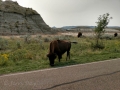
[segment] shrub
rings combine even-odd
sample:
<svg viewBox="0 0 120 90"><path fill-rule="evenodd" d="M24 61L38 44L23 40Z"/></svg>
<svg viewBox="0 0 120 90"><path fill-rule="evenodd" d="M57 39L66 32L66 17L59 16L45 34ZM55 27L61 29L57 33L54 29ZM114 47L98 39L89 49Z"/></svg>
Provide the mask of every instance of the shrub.
<svg viewBox="0 0 120 90"><path fill-rule="evenodd" d="M9 55L7 54L1 54L0 57L0 66L3 66L7 65L8 61L8 59Z"/></svg>
<svg viewBox="0 0 120 90"><path fill-rule="evenodd" d="M15 62L15 63L23 60L31 60L35 59L35 54L31 51L30 51L23 49L17 49L17 50L11 53L10 52L9 59L11 60Z"/></svg>
<svg viewBox="0 0 120 90"><path fill-rule="evenodd" d="M44 38L44 42L49 42L51 40L48 38Z"/></svg>
<svg viewBox="0 0 120 90"><path fill-rule="evenodd" d="M100 37L100 39L112 40L113 38L113 37L109 35L105 35L105 36Z"/></svg>
<svg viewBox="0 0 120 90"><path fill-rule="evenodd" d="M6 39L0 38L0 50L5 50L6 49L8 45L8 41Z"/></svg>
<svg viewBox="0 0 120 90"><path fill-rule="evenodd" d="M40 47L43 49L45 49L43 43L42 39L41 41L40 39Z"/></svg>
<svg viewBox="0 0 120 90"><path fill-rule="evenodd" d="M102 17L100 14L100 18L99 16L97 23L96 21L97 25L98 26L96 26L94 31L95 33L95 38L96 38L95 42L95 46L94 47L98 48L96 47L100 48L101 47L100 40L101 37L103 33L104 34L106 26L107 26L111 18L112 20L112 17L109 18L109 13L105 13L107 14L103 14Z"/></svg>
<svg viewBox="0 0 120 90"><path fill-rule="evenodd" d="M101 41L102 42L98 41L100 42L96 44L95 42L91 42L91 45L92 49L104 49L105 48L105 44Z"/></svg>
<svg viewBox="0 0 120 90"><path fill-rule="evenodd" d="M23 58L28 59L30 60L35 59L35 56L33 52L29 51L28 51L25 53L25 57Z"/></svg>
<svg viewBox="0 0 120 90"><path fill-rule="evenodd" d="M37 38L41 39L43 37L40 35L36 35L36 39Z"/></svg>
<svg viewBox="0 0 120 90"><path fill-rule="evenodd" d="M14 62L19 61L25 59L25 53L28 51L21 49L19 49L11 53L10 53L9 57L11 61L12 59Z"/></svg>
<svg viewBox="0 0 120 90"><path fill-rule="evenodd" d="M18 41L16 44L18 49L21 49L21 43Z"/></svg>
<svg viewBox="0 0 120 90"><path fill-rule="evenodd" d="M31 35L29 34L25 36L24 39L25 44L26 43L30 43L30 39Z"/></svg>

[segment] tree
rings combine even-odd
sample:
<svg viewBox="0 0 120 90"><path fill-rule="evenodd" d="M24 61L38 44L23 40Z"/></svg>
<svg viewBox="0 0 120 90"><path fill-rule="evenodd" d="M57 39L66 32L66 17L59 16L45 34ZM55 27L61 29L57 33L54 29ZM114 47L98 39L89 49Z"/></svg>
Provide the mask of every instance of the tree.
<svg viewBox="0 0 120 90"><path fill-rule="evenodd" d="M96 42L95 46L96 48L100 48L100 42L99 44L100 37L104 34L105 30L105 29L109 23L111 21L109 20L113 18L108 16L111 14L107 13L105 14L99 16L101 17L99 17L97 22L96 23L97 25L94 30L95 34Z"/></svg>

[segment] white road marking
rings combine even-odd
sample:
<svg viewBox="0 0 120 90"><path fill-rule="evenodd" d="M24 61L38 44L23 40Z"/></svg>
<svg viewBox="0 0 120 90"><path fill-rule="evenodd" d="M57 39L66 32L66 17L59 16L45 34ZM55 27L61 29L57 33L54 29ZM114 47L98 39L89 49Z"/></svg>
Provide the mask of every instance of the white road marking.
<svg viewBox="0 0 120 90"><path fill-rule="evenodd" d="M114 59L101 61L88 63L80 64L67 66L54 68L45 69L33 71L23 72L13 74L9 74L0 76L0 78L3 77L11 76L18 75L26 74L33 73L46 71L59 69L64 68L76 67L77 66L84 65L95 64L99 63L108 62L113 60L116 61L114 60L119 60L120 58L116 58L118 59Z"/></svg>

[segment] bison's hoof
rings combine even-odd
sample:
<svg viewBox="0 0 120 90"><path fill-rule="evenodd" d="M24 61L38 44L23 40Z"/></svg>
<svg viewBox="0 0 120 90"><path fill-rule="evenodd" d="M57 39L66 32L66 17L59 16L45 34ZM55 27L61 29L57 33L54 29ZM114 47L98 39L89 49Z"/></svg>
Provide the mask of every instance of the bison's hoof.
<svg viewBox="0 0 120 90"><path fill-rule="evenodd" d="M54 65L55 64L51 64L49 65L53 67Z"/></svg>

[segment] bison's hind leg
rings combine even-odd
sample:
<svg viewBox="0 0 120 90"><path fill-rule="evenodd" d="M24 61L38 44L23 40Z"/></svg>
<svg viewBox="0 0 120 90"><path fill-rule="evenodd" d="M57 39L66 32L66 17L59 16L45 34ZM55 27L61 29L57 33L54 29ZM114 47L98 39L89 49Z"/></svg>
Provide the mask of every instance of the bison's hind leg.
<svg viewBox="0 0 120 90"><path fill-rule="evenodd" d="M67 61L68 56L70 60L70 51L67 51L67 55L66 60Z"/></svg>

